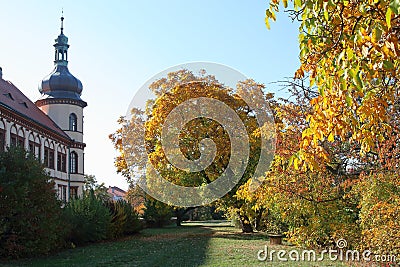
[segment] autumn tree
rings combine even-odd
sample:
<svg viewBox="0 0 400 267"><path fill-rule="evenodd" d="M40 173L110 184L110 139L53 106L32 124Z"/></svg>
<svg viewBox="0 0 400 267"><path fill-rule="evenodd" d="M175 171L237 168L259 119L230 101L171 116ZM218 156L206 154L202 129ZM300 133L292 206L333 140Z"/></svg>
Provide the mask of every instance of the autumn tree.
<svg viewBox="0 0 400 267"><path fill-rule="evenodd" d="M316 85L319 94L311 100L313 111L307 119L309 125L303 135L301 147L299 151L299 158L303 161L310 157L302 154L302 148L308 145L319 146L319 141L329 140L333 141L335 137L345 139L350 135L351 139L360 143L362 153L376 149L376 141L383 141L391 131L389 107L397 105L399 97L398 85L399 69L399 56L400 48L398 40L400 32L400 3L394 0L390 1L350 1L344 0L338 1L294 0L292 9L288 9L293 19L300 22L299 31L300 58L301 64L296 73L296 77L302 77L309 73L311 86ZM288 1L272 0L266 12L266 23L269 28L269 20L275 20L275 15L281 2L287 9Z"/></svg>
<svg viewBox="0 0 400 267"><path fill-rule="evenodd" d="M298 152L302 139L302 135L308 126L307 117L312 111L310 100L319 93L312 88L308 87L306 80L295 79L283 83L289 92L291 97L279 100L273 105L277 132L277 142L274 160L270 169L265 176L265 182L257 191L251 192L246 184L239 189L236 196L247 204L254 212L263 211L260 217L255 217L258 229L267 231L285 233L292 243L304 246L320 247L330 244L335 240L345 235L350 243L359 238L356 225L357 216L359 211L357 207L357 197L350 193L353 185L357 182L361 166L363 170L368 167L362 164L367 156L360 158L356 145L347 140L324 141L321 145L327 153L319 157L313 157L309 162L313 169L308 168L304 165L298 165ZM314 153L314 149L310 145L304 153Z"/></svg>
<svg viewBox="0 0 400 267"><path fill-rule="evenodd" d="M242 166L244 174L240 180L227 195L218 202L220 206L235 207L241 222L243 231L252 231L250 221L244 212L240 212L243 201L239 200L234 197L235 192L239 186L247 181L253 174L256 167L260 153L260 130L254 112L238 94L233 89L218 82L214 77L202 72L198 76L187 70L183 70L169 73L167 78L163 78L153 83L150 87L158 98L148 102L146 111L136 109L132 110L132 118L129 123L125 118L121 119L122 128L110 136L116 147L121 152L121 156L117 158L116 165L119 171L124 173L132 181L126 162L127 156L132 156L130 160L134 166L130 166L131 169L145 169L145 162L142 157L145 152L149 161L164 178L175 184L187 187L200 187L211 183L216 180L225 172L234 172L229 167L229 162L232 156L231 140L226 126L212 119L204 117L195 118L186 123L179 133L179 149L174 154L182 154L186 160L195 161L199 159L204 149L210 148L202 143L204 139L211 139L215 145L215 158L206 168L195 171L188 171L177 167L170 163L165 151L162 147L162 128L169 114L178 106L188 100L204 98L214 99L224 103L231 110L235 112L243 125L248 139L246 145L249 149L249 157L247 167L243 160ZM127 153L127 149L124 150L122 139L129 139L138 129L134 128L144 123L145 127L145 137L146 151L138 151L134 139L129 145L130 155L122 154ZM251 80L238 83L237 91L244 90L248 87L252 87L258 92L252 97L271 98L271 96L263 93L264 87ZM195 207L183 208L176 207L175 213L179 221L185 212ZM207 108L200 104L196 108ZM128 124L128 129L122 130Z"/></svg>
<svg viewBox="0 0 400 267"><path fill-rule="evenodd" d="M305 123L298 140L299 144L290 162L297 170L313 171L314 175L321 175L332 162L331 146L337 144L346 150L350 147L354 151L348 159L350 169L356 170L350 191L350 197L354 199L361 210L358 214L360 220L353 226L360 227L362 243L379 252L384 248L389 248L393 251L399 251L395 239L399 236L398 217L399 212L398 205L399 196L397 179L398 167L398 141L393 141L399 139L397 127L399 104L399 33L400 4L398 0L378 1L337 1L293 0L289 4L287 0L272 0L266 12L266 24L269 29L271 19L275 20L281 4L286 8L293 20L299 21L300 66L295 74L298 79L309 75L310 86L316 88L316 94L309 98L310 112L305 118ZM391 225L389 234L384 235L379 230L384 224ZM315 180L320 184L324 177ZM315 232L322 229L317 227Z"/></svg>
<svg viewBox="0 0 400 267"><path fill-rule="evenodd" d="M392 130L391 134L382 142L380 142L376 150L376 160L370 172L365 172L360 175L360 182L354 190L360 197L360 224L362 233L360 245L360 249L369 249L375 253L390 253L394 255L399 255L400 251L399 241L400 235L400 175L399 177L400 169L400 112L398 108L392 108L389 113L391 118L390 123Z"/></svg>

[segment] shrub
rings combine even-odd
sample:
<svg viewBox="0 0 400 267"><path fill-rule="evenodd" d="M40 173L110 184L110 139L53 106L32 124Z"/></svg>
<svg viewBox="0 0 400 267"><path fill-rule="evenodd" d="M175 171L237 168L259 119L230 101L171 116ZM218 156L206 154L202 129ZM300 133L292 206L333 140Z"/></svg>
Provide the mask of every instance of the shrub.
<svg viewBox="0 0 400 267"><path fill-rule="evenodd" d="M186 216L183 216L182 221L189 220L198 221L215 220L220 220L225 219L224 217L224 213L221 211L217 212L215 206L200 206L202 207L197 207L186 214Z"/></svg>
<svg viewBox="0 0 400 267"><path fill-rule="evenodd" d="M361 210L360 215L361 235L360 250L370 250L374 253L378 254L382 254L400 255L400 204L400 181L398 172L380 171L382 172L369 175L359 186L360 196L362 193L362 198L360 202Z"/></svg>
<svg viewBox="0 0 400 267"><path fill-rule="evenodd" d="M0 257L14 258L31 256L41 254L46 254L53 250L62 246L66 228L62 224L61 213L62 215L61 204L57 199L54 187L54 183L51 179L45 172L41 163L32 156L27 155L26 151L21 148L12 148L4 152L0 153Z"/></svg>
<svg viewBox="0 0 400 267"><path fill-rule="evenodd" d="M120 205L122 206L125 212L127 218L126 222L124 226L124 235L128 235L136 233L143 229L143 224L140 220L138 214L134 208L131 204L125 201L121 201Z"/></svg>
<svg viewBox="0 0 400 267"><path fill-rule="evenodd" d="M285 210L282 211L281 215L290 228L287 233L288 241L296 245L315 248L319 248L335 244L336 241L344 237L348 243L348 248L354 248L354 244L358 243L360 229L357 223L357 218L358 210L349 199L338 199L338 200L330 202L316 204L307 202L303 200L295 200L289 205L285 205Z"/></svg>
<svg viewBox="0 0 400 267"><path fill-rule="evenodd" d="M166 225L170 223L171 222L170 220L173 215L173 208L170 206L149 196L147 196L145 201L145 205L143 217L146 223L147 228L148 227L161 227Z"/></svg>
<svg viewBox="0 0 400 267"><path fill-rule="evenodd" d="M111 214L111 223L109 231L109 237L112 238L116 238L122 236L124 232L124 228L127 220L127 216L125 212L125 211L120 203L120 201L115 202L111 200L110 200L106 202L105 203Z"/></svg>
<svg viewBox="0 0 400 267"><path fill-rule="evenodd" d="M270 208L263 212L259 223L258 230L261 230L266 232L270 234L283 234L288 231L288 227L286 223L282 221L282 217L280 212L275 205Z"/></svg>
<svg viewBox="0 0 400 267"><path fill-rule="evenodd" d="M107 239L110 231L112 217L110 211L103 203L101 199L96 196L93 191L90 191L81 198L69 201L65 208L65 216L66 222L71 226L71 230L66 240L75 244L80 244Z"/></svg>
<svg viewBox="0 0 400 267"><path fill-rule="evenodd" d="M106 205L109 209L111 213L112 217L110 231L109 233L111 238L116 238L121 236L126 235L132 234L138 232L142 229L142 224L140 223L138 215L132 206L127 202L123 200L116 201L110 201L106 202Z"/></svg>

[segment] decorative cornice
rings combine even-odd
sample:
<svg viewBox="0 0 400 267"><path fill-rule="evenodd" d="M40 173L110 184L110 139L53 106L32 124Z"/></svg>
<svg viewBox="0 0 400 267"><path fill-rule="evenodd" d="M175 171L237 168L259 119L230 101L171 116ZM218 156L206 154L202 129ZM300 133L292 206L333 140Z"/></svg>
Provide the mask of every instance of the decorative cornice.
<svg viewBox="0 0 400 267"><path fill-rule="evenodd" d="M52 179L65 182L68 182L68 179L66 178L54 177L50 176ZM70 182L73 183L84 183L84 181L74 180L71 179Z"/></svg>
<svg viewBox="0 0 400 267"><path fill-rule="evenodd" d="M75 105L79 106L83 108L87 106L87 102L80 100L64 98L45 98L47 99L42 99L38 100L35 102L36 106L40 107L45 105L52 104L68 104Z"/></svg>
<svg viewBox="0 0 400 267"><path fill-rule="evenodd" d="M85 150L84 149L86 146L86 144L81 142L74 141L70 144L70 148L74 148L79 149Z"/></svg>

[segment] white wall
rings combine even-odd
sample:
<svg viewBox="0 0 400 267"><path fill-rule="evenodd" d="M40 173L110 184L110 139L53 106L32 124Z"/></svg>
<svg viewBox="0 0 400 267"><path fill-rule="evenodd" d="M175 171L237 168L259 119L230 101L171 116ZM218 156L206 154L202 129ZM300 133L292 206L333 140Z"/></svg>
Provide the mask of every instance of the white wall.
<svg viewBox="0 0 400 267"><path fill-rule="evenodd" d="M79 106L75 105L67 104L51 104L47 105L44 105L39 108L50 117L53 121L57 123L59 127L63 130L74 140L79 142L83 142L83 108ZM77 132L69 131L69 114L74 113L77 117Z"/></svg>
<svg viewBox="0 0 400 267"><path fill-rule="evenodd" d="M40 143L40 157L43 163L44 155L44 148L45 144L49 144L50 148L54 149L54 158L55 164L54 169L46 168L46 170L51 177L55 178L55 189L58 189L58 184L67 185L68 183L68 166L69 159L68 150L67 146L60 143L55 139L44 135L39 133L34 129L30 129L19 124L13 121L6 120L0 116L0 129L3 129L5 132L5 146L9 147L11 143L11 132L19 135L24 137L24 148L29 151L29 139L34 140ZM83 150L79 149L71 149L71 151L75 151L78 155L78 174L70 174L71 186L78 186L78 195L82 194L83 185L84 177L84 154ZM57 171L57 155L59 151L64 152L67 156L67 162L66 164L67 172ZM36 152L35 156L39 156Z"/></svg>

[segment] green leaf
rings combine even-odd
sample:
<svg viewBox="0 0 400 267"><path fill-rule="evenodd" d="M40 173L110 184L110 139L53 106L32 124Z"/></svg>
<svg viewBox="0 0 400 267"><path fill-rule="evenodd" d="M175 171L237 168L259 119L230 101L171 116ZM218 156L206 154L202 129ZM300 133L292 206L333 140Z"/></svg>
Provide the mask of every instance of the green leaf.
<svg viewBox="0 0 400 267"><path fill-rule="evenodd" d="M363 87L363 83L360 77L360 76L359 72L355 77L354 80L356 87L358 91L362 91Z"/></svg>
<svg viewBox="0 0 400 267"><path fill-rule="evenodd" d="M393 62L386 60L384 60L383 63L383 65L386 70L390 70L394 69L394 65Z"/></svg>
<svg viewBox="0 0 400 267"><path fill-rule="evenodd" d="M355 70L353 69L350 70L349 73L352 78L353 78L353 82L356 87L357 91L361 92L363 89L363 83L361 78L361 74L358 69L358 66Z"/></svg>
<svg viewBox="0 0 400 267"><path fill-rule="evenodd" d="M382 31L379 25L377 25L374 29L373 31L372 38L374 42L378 42L380 40L382 33Z"/></svg>
<svg viewBox="0 0 400 267"><path fill-rule="evenodd" d="M392 10L395 15L399 15L400 13L400 0L392 0L389 5L390 9Z"/></svg>
<svg viewBox="0 0 400 267"><path fill-rule="evenodd" d="M323 87L321 85L318 89L320 95L324 97L325 95L325 91Z"/></svg>
<svg viewBox="0 0 400 267"><path fill-rule="evenodd" d="M295 7L301 7L302 5L302 0L294 0Z"/></svg>
<svg viewBox="0 0 400 267"><path fill-rule="evenodd" d="M349 71L350 77L354 79L354 77L355 77L357 73L354 69L350 69Z"/></svg>
<svg viewBox="0 0 400 267"><path fill-rule="evenodd" d="M343 74L340 79L340 89L343 91L347 91L347 83L346 79L342 78L345 77L347 77L347 73L346 68L344 71L343 69Z"/></svg>

